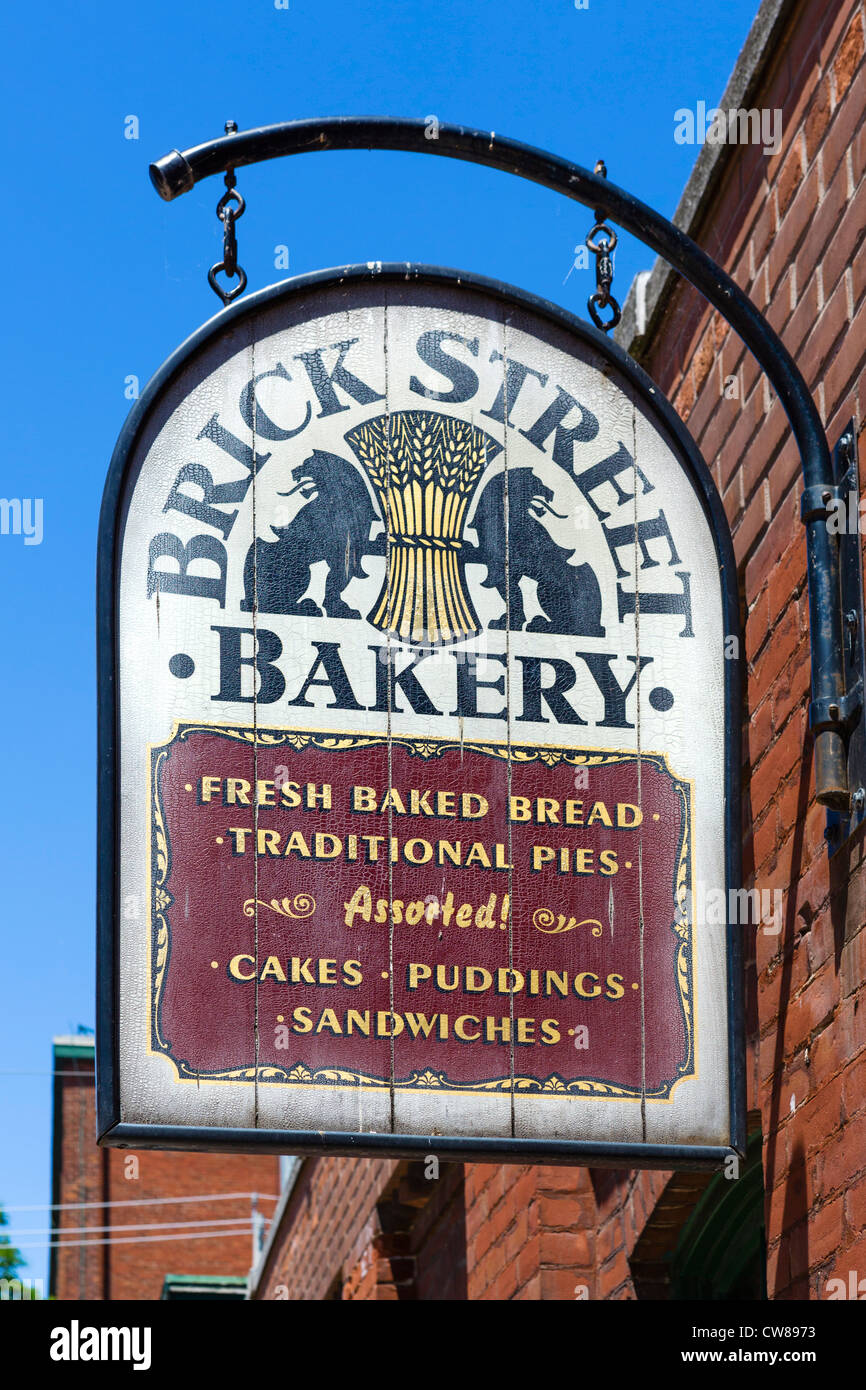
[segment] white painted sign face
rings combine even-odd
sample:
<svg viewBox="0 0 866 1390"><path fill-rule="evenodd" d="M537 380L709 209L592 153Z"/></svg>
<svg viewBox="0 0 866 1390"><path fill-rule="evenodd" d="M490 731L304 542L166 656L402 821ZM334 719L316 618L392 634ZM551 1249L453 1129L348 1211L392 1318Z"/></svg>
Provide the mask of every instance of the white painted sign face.
<svg viewBox="0 0 866 1390"><path fill-rule="evenodd" d="M734 1142L730 943L723 920L697 921L696 903L731 887L731 826L726 814L727 553L714 528L709 483L649 385L598 337L535 302L441 275L356 274L269 291L224 314L166 369L129 425L109 482L104 545L114 548L116 584L101 595L116 621L115 872L102 897L114 973L104 1139L206 1146L232 1132L278 1148L411 1152L421 1140L470 1154L612 1153L674 1165L669 1146L716 1159Z"/></svg>

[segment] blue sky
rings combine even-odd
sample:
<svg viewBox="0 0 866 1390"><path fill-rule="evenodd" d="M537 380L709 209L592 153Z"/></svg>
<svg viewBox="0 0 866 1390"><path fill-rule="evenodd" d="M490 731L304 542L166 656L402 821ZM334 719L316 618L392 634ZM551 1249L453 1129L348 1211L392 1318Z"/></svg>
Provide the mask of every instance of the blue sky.
<svg viewBox="0 0 866 1390"><path fill-rule="evenodd" d="M5 680L0 685L0 727L4 732L0 835L3 852L3 989L0 1016L0 1205L49 1202L51 1036L94 1023L95 747L94 580L97 517L107 463L126 412L125 378L147 380L173 348L220 307L205 277L221 250L215 208L222 184L212 179L170 206L156 198L146 172L151 159L220 134L227 117L245 127L304 116L339 114L429 116L501 132L591 166L602 155L612 179L671 216L698 150L673 142L675 109L718 102L755 13L757 0L696 8L693 0L591 0L583 11L568 0L290 0L286 10L269 1L117 4L97 0L87 6L14 6L6 15L2 370L5 439L0 495L44 500L44 541L26 547L21 536L0 535ZM512 177L452 161L358 152L272 163L239 174L248 209L237 230L251 290L291 275L348 262L411 260L456 267L508 281L584 315L592 272L567 273L592 220L589 211ZM625 236L617 253L615 291L623 300L634 273L653 264L652 254ZM27 1274L43 1276L48 1254L33 1249ZM274 270L274 247L289 247L290 270ZM124 139L125 117L138 116L139 140ZM32 1212L16 1224L42 1225Z"/></svg>

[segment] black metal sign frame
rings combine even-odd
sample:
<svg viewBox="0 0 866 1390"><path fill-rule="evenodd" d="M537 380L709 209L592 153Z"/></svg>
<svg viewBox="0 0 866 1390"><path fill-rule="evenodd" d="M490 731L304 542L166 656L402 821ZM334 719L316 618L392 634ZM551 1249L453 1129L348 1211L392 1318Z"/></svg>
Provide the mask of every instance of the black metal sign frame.
<svg viewBox="0 0 866 1390"><path fill-rule="evenodd" d="M357 266L303 276L256 293L221 311L186 341L156 373L130 414L117 443L106 482L99 528L97 599L99 734L97 1069L98 1143L117 1147L285 1153L287 1145L301 1154L329 1153L416 1158L432 1151L459 1161L534 1162L641 1168L717 1169L733 1155L745 1152L745 1080L742 928L729 922L726 926L729 1114L729 1145L666 1145L522 1139L221 1128L126 1123L122 1120L118 1066L119 1020L119 806L120 730L118 716L118 571L130 470L140 438L150 425L152 413L178 376L213 339L268 303L291 299L311 287L339 283L373 281L426 284L441 289L458 281L512 305L517 304L584 340L626 378L650 415L674 438L688 467L684 470L711 528L718 563L724 632L740 634L735 558L727 519L712 477L682 421L645 372L620 348L592 326L548 302L498 282L442 268L400 264L375 267ZM724 764L726 892L741 886L740 770L741 664L735 655L724 662L725 750Z"/></svg>

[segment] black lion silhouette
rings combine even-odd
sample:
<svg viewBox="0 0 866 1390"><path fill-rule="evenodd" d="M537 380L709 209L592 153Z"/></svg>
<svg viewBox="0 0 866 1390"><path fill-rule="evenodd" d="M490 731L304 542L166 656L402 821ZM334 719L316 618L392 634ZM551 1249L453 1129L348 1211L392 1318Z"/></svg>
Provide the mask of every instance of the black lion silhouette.
<svg viewBox="0 0 866 1390"><path fill-rule="evenodd" d="M466 555L467 561L487 564L487 575L482 587L495 588L509 607L509 612L488 624L492 628L522 629L527 622L519 580L525 576L536 581L538 601L546 616L536 615L525 630L587 636L605 636L601 621L601 591L590 564L569 565L572 551L557 544L541 521L546 512L561 517L552 507L553 491L534 476L531 467L508 471L509 543L508 555L509 575L506 587L505 511L505 474L495 475L484 487L471 523L480 539L473 555Z"/></svg>
<svg viewBox="0 0 866 1390"><path fill-rule="evenodd" d="M326 615L333 618L360 618L360 614L342 601L341 594L353 577L367 577L359 562L364 554L384 554L384 537L369 541L371 524L379 518L356 467L334 454L315 449L305 461L290 471L294 486L279 496L289 496L299 491L308 501L285 527L272 527L278 537L275 542L257 538L247 555L244 570L245 597L240 608L252 612L255 592L259 612L316 616L322 612L311 599L301 597L309 586L311 565L324 559L329 566L323 603Z"/></svg>

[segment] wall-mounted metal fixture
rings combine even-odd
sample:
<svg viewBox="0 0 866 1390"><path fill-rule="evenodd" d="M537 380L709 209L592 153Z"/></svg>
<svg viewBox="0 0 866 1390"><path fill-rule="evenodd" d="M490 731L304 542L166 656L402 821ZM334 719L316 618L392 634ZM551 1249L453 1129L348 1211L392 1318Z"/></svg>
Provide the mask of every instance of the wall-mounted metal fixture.
<svg viewBox="0 0 866 1390"><path fill-rule="evenodd" d="M821 420L806 383L786 348L759 310L729 276L674 224L607 179L540 149L487 132L440 123L436 139L430 139L425 121L385 118L334 117L296 121L232 133L181 152L175 150L152 165L149 172L156 190L166 202L189 190L202 179L272 158L336 149L386 149L440 155L499 169L545 186L620 223L689 280L738 333L766 373L786 413L800 452L805 487L803 519L806 527L811 645L812 725L815 737L815 780L817 800L847 818L851 807L848 777L848 749L854 744L845 674L843 619L840 585L840 547L828 527L826 509L837 485ZM864 795L854 813L862 815Z"/></svg>
<svg viewBox="0 0 866 1390"><path fill-rule="evenodd" d="M866 688L866 634L864 630L864 608L861 541L860 489L855 422L851 419L830 454L834 480L831 497L825 502L822 495L819 509L829 533L838 546L841 605L843 628L842 673L844 692L837 712L845 726L850 805L846 811L828 811L826 835L831 855L838 851L866 819L866 721L864 717L864 692ZM810 717L813 729L819 727L823 711L813 702ZM805 513L807 505L805 493L802 505Z"/></svg>

